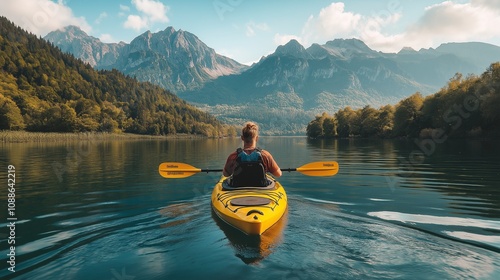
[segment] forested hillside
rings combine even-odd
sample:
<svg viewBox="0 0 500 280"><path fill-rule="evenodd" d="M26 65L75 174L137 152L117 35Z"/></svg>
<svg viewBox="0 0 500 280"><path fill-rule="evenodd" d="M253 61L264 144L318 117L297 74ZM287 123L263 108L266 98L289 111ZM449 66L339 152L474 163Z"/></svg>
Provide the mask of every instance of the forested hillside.
<svg viewBox="0 0 500 280"><path fill-rule="evenodd" d="M398 137L417 137L441 140L448 137L495 137L500 135L500 63L493 63L481 76L472 75L465 77L461 74L457 74L449 80L448 84L435 94L424 97L418 92L394 105L387 105L377 109L368 106L355 110L349 107L340 110L332 116L325 112L310 122L307 128L307 135L312 138L351 137L381 137L385 138Z"/></svg>
<svg viewBox="0 0 500 280"><path fill-rule="evenodd" d="M236 133L234 128L222 124L214 117L191 106L166 90L149 83L142 83L115 70L109 71L96 71L90 66L61 51L49 43L17 27L4 17L0 17L0 130L21 130L51 132L81 132L90 131L123 132L158 135L182 133L200 134L210 136L218 136Z"/></svg>

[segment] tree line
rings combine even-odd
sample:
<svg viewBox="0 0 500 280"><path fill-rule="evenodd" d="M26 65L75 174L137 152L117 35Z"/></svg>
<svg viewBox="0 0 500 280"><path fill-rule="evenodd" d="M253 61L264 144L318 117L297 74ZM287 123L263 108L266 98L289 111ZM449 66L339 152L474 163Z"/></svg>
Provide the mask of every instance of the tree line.
<svg viewBox="0 0 500 280"><path fill-rule="evenodd" d="M19 28L4 17L0 17L0 130L20 130L50 132L86 132L90 131L113 132L125 132L142 134L161 135L183 133L216 136L236 135L236 128L223 124L210 114L200 111L166 90L150 83L138 82L135 78L126 76L116 70L104 71L96 71L89 65L84 63L42 39Z"/></svg>
<svg viewBox="0 0 500 280"><path fill-rule="evenodd" d="M500 135L500 87L500 63L496 62L490 65L488 69L481 75L472 75L464 76L458 73L448 81L447 85L434 94L425 97L418 92L402 100L395 105L386 105L377 109L368 105L360 109L344 108L331 115L325 112L321 115L316 116L307 126L307 136L311 138L356 137L373 137L386 138L409 137L431 138L436 139L443 137L465 138L470 137L494 137Z"/></svg>

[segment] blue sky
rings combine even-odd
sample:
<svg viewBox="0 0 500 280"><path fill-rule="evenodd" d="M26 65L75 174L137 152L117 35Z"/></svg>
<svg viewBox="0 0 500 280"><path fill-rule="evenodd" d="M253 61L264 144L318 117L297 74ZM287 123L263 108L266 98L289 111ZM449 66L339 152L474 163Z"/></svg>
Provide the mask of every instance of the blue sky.
<svg viewBox="0 0 500 280"><path fill-rule="evenodd" d="M169 26L191 32L219 53L246 64L259 60L261 56L271 54L278 45L284 44L291 39L296 39L307 48L313 43L323 44L328 41L338 38L359 38L374 50L386 52L397 52L403 47L411 47L415 49L434 47L447 42L477 41L500 45L500 4L500 0L458 0L450 1L428 0L373 0L369 1L357 0L332 1L320 0L303 1L295 0L207 0L203 1L161 0L3 0L0 14L33 33L43 36L51 31L71 24L79 26L90 35L99 38L105 42L129 42L137 36L148 30L155 32L162 30Z"/></svg>

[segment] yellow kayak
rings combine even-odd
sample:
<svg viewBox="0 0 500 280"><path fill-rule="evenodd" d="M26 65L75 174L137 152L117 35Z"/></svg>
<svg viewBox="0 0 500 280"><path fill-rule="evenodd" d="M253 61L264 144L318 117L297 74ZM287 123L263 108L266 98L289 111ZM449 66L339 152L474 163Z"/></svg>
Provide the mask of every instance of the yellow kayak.
<svg viewBox="0 0 500 280"><path fill-rule="evenodd" d="M226 180L230 179L222 176L218 183L214 187L211 198L213 210L223 221L249 235L260 235L280 220L287 208L287 198L286 193L282 185L271 176L267 175L270 184L266 187L230 187ZM165 178L185 178L201 172L222 172L222 169L200 169L185 163L177 162L164 162L159 165L159 174ZM309 176L333 176L338 173L339 169L338 163L334 161L322 161L318 162L312 162L297 168L280 169L284 172L296 171Z"/></svg>
<svg viewBox="0 0 500 280"><path fill-rule="evenodd" d="M287 208L287 198L286 193L282 185L272 177L268 175L268 179L272 182L268 187L242 187L234 188L229 186L226 177L222 176L218 183L214 186L211 199L213 209L217 216L230 225L249 235L260 235L280 220Z"/></svg>

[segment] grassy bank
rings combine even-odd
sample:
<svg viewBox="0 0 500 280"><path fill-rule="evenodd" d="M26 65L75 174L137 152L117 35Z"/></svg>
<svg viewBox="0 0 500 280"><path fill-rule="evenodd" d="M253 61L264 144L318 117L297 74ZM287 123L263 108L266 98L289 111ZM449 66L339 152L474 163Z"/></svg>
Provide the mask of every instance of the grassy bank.
<svg viewBox="0 0 500 280"><path fill-rule="evenodd" d="M140 135L136 134L120 133L121 134L113 133L92 132L78 133L57 133L53 132L49 133L41 132L11 131L4 131L0 131L0 142L7 143L37 142L56 142L73 141L118 140L140 140L163 139L188 138L200 138L204 136L180 134L165 136Z"/></svg>

